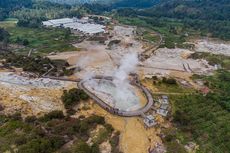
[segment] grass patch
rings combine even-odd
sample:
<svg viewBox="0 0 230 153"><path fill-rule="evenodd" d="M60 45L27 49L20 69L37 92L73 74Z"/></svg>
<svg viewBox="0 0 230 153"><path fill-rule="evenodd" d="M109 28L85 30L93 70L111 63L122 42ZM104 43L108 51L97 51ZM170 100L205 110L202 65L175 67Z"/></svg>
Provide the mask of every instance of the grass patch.
<svg viewBox="0 0 230 153"><path fill-rule="evenodd" d="M143 39L148 41L151 42L158 42L159 40L159 36L155 34L151 33L150 33L147 31L146 30L143 34Z"/></svg>
<svg viewBox="0 0 230 153"><path fill-rule="evenodd" d="M165 83L160 80L150 79L145 79L141 81L145 84L151 85L153 88L157 89L158 92L173 93L194 93L194 89L190 88L186 88L181 86L182 85L176 84L169 84Z"/></svg>
<svg viewBox="0 0 230 153"><path fill-rule="evenodd" d="M229 94L230 88L230 73L227 71L219 71L213 76L199 77L208 82L208 87L213 91L205 96L200 94L185 96L175 96L172 98L170 97L171 101L173 104L173 115L175 126L185 135L191 140L189 141L194 141L199 144L200 152L212 152L219 153L228 152L230 149L230 132L229 134L230 129L228 125L230 124L230 114L229 116L230 106Z"/></svg>
<svg viewBox="0 0 230 153"><path fill-rule="evenodd" d="M188 33L189 37L195 36L198 34L194 30L186 28L183 25L179 20L175 20L166 18L159 19L155 18L141 17L123 17L119 16L117 17L116 17L118 21L124 24L130 25L134 26L133 25L144 28L159 32L160 33L162 34L164 41L164 43L160 46L162 47L173 48L177 47L184 48L189 48L192 46L183 43L186 42L187 36L186 36ZM147 39L155 41L155 38L149 36L149 35L145 35L146 39Z"/></svg>
<svg viewBox="0 0 230 153"><path fill-rule="evenodd" d="M223 67L222 68L229 70L230 70L230 57L228 56L221 55L217 55L209 53L207 53L197 52L193 54L192 53L191 58L196 59L205 59L210 63L208 64L215 66L213 65L219 64Z"/></svg>
<svg viewBox="0 0 230 153"><path fill-rule="evenodd" d="M56 29L52 28L48 29L38 28L37 29L31 28L17 27L13 27L15 28L7 28L11 36L10 37L10 42L15 43L19 43L17 42L21 39L27 39L29 43L26 49L24 50L27 50L31 48L36 49L36 51L43 53L48 53L56 51L57 52L69 51L73 51L77 49L69 43L71 43L73 41L78 39L78 37L71 35L66 37L67 33L66 30L62 29Z"/></svg>
<svg viewBox="0 0 230 153"><path fill-rule="evenodd" d="M161 92L176 93L189 93L194 92L194 90L190 88L185 88L179 85L171 85L160 83L161 84L156 84L155 87Z"/></svg>
<svg viewBox="0 0 230 153"><path fill-rule="evenodd" d="M16 27L16 25L18 21L16 18L8 18L3 21L0 21L0 28L9 28Z"/></svg>
<svg viewBox="0 0 230 153"><path fill-rule="evenodd" d="M17 20L12 18L10 18L5 21L0 22L0 27L6 29L10 34L10 43L17 44L22 44L26 41L28 41L28 43L26 43L26 48L20 49L21 52L27 52L31 49L35 49L38 53L39 55L48 53L53 52L75 51L79 50L70 43L77 41L79 37L72 34L70 34L70 31L66 29L52 28L36 28L18 27L16 26Z"/></svg>

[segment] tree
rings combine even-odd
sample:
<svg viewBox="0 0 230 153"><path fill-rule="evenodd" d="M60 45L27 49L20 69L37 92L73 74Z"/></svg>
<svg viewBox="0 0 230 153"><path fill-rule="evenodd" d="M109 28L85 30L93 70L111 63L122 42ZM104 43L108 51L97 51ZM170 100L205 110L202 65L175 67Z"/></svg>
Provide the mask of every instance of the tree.
<svg viewBox="0 0 230 153"><path fill-rule="evenodd" d="M84 91L79 89L73 88L74 89L70 89L69 91L64 90L63 94L61 98L63 103L64 103L65 107L65 108L69 109L73 106L79 103L81 99L82 100L87 100L89 97Z"/></svg>
<svg viewBox="0 0 230 153"><path fill-rule="evenodd" d="M100 153L99 146L98 144L94 143L91 147L91 153Z"/></svg>
<svg viewBox="0 0 230 153"><path fill-rule="evenodd" d="M1 41L0 45L0 49L7 49L9 41L9 37L10 35L5 29L1 28L0 29L0 43Z"/></svg>
<svg viewBox="0 0 230 153"><path fill-rule="evenodd" d="M91 149L88 145L88 144L83 141L80 140L76 145L74 151L76 153L91 153Z"/></svg>
<svg viewBox="0 0 230 153"><path fill-rule="evenodd" d="M30 45L29 44L29 41L26 39L23 40L23 45L26 46Z"/></svg>

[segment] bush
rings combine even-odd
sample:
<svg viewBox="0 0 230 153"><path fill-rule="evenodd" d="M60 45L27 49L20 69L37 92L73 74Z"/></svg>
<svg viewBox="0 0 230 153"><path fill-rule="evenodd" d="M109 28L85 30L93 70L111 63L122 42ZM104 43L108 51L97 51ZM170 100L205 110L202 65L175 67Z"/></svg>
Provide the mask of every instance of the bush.
<svg viewBox="0 0 230 153"><path fill-rule="evenodd" d="M50 143L51 141L52 148L56 150L57 149L64 145L65 143L64 139L62 138L64 137L58 136L53 136L49 138Z"/></svg>
<svg viewBox="0 0 230 153"><path fill-rule="evenodd" d="M119 139L120 133L118 130L116 133L115 131L115 133L110 140L111 141L109 141L112 147L112 151L110 152L115 153L120 153L119 148L119 141L120 137Z"/></svg>
<svg viewBox="0 0 230 153"><path fill-rule="evenodd" d="M176 85L177 83L177 81L173 78L167 78L163 77L162 82L163 83L171 85Z"/></svg>
<svg viewBox="0 0 230 153"><path fill-rule="evenodd" d="M54 119L63 119L65 117L62 111L55 110L57 111L53 111L49 113L44 115L44 116L39 119L41 121L48 121Z"/></svg>
<svg viewBox="0 0 230 153"><path fill-rule="evenodd" d="M79 141L76 145L74 151L76 153L91 153L91 149L89 145L88 147L88 144L83 141Z"/></svg>
<svg viewBox="0 0 230 153"><path fill-rule="evenodd" d="M89 97L84 91L79 89L73 88L74 89L70 89L69 91L64 90L63 94L61 98L63 103L64 103L66 109L68 109L72 108L72 107L80 102L80 100L87 100Z"/></svg>
<svg viewBox="0 0 230 153"><path fill-rule="evenodd" d="M37 120L36 116L29 116L25 118L25 122L28 123L32 123L36 121Z"/></svg>
<svg viewBox="0 0 230 153"><path fill-rule="evenodd" d="M91 147L91 153L100 153L99 146L98 144L94 143Z"/></svg>
<svg viewBox="0 0 230 153"><path fill-rule="evenodd" d="M54 151L54 148L52 148L52 145L50 141L44 138L36 138L38 139L34 139L30 141L24 145L20 146L18 150L18 153L50 153Z"/></svg>
<svg viewBox="0 0 230 153"><path fill-rule="evenodd" d="M111 124L106 124L104 125L106 129L109 133L111 133L115 130L114 129Z"/></svg>
<svg viewBox="0 0 230 153"><path fill-rule="evenodd" d="M86 119L89 124L96 124L94 123L99 124L100 124L104 125L105 123L105 118L97 115L92 115L94 116L91 116Z"/></svg>
<svg viewBox="0 0 230 153"><path fill-rule="evenodd" d="M19 146L20 145L22 145L26 143L27 141L25 137L26 136L17 136L19 137L15 137L14 143Z"/></svg>

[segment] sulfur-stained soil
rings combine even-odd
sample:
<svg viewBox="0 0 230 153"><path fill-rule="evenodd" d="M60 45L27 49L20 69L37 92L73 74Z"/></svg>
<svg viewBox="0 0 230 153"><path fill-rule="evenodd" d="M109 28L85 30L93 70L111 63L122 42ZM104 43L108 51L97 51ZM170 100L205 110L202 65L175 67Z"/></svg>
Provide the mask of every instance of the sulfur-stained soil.
<svg viewBox="0 0 230 153"><path fill-rule="evenodd" d="M145 153L147 152L149 148L153 148L157 143L160 144L162 143L160 137L156 135L159 134L160 130L156 128L151 128L149 129L145 128L145 127L141 118L137 117L126 118L122 117L115 116L107 112L100 107L96 104L91 101L89 105L86 105L90 108L87 110L82 110L77 114L80 115L88 116L91 114L95 114L100 115L105 117L107 123L111 124L115 129L121 132L120 139L120 149L125 153Z"/></svg>

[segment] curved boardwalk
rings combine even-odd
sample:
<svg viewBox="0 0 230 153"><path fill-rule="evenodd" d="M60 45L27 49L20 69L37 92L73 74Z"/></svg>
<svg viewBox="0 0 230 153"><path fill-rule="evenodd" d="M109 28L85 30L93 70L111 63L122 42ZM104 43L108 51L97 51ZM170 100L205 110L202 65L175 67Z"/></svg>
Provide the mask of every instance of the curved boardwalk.
<svg viewBox="0 0 230 153"><path fill-rule="evenodd" d="M94 94L91 92L86 88L85 89L84 82L86 81L82 81L78 83L78 87L86 92L91 98L95 100L95 102L99 105L104 109L109 112L115 115L123 116L127 117L138 116L142 115L148 111L150 109L154 102L151 93L146 88L135 82L132 82L132 84L136 86L142 90L142 91L145 95L147 99L147 104L143 107L137 110L133 111L125 111L114 108L109 105L99 98ZM94 79L106 79L111 80L111 77L103 77L98 76Z"/></svg>
<svg viewBox="0 0 230 153"><path fill-rule="evenodd" d="M133 111L125 111L114 108L109 105L99 98L94 94L88 90L88 89L84 87L84 84L85 80L78 79L74 80L66 78L56 77L47 76L43 76L43 78L47 78L62 81L69 81L78 83L78 87L83 90L100 106L107 111L115 115L124 116L124 117L141 116L145 113L150 109L154 102L151 94L148 90L148 89L138 83L137 83L133 81L132 84L136 86L141 89L142 92L144 93L147 100L147 104L143 107L137 110ZM113 77L109 76L95 76L94 79L104 79L112 81L113 79Z"/></svg>

